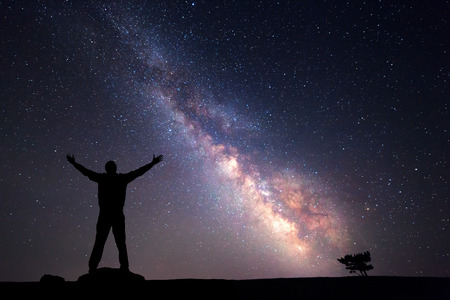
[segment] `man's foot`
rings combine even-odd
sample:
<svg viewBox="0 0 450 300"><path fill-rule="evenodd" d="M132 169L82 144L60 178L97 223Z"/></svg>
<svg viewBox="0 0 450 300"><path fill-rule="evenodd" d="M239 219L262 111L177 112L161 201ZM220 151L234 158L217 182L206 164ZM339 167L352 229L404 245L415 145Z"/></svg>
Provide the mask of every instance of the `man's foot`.
<svg viewBox="0 0 450 300"><path fill-rule="evenodd" d="M120 271L124 273L130 273L129 267L120 267Z"/></svg>
<svg viewBox="0 0 450 300"><path fill-rule="evenodd" d="M91 274L91 275L95 273L97 269L98 268L91 268L93 267L89 268L89 274Z"/></svg>

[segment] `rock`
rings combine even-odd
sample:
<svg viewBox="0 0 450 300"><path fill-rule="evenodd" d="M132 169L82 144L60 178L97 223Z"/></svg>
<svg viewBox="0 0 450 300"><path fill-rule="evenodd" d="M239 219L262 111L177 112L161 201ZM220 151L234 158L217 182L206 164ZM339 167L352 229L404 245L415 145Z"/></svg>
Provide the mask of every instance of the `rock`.
<svg viewBox="0 0 450 300"><path fill-rule="evenodd" d="M66 280L62 277L54 275L49 274L45 274L41 277L40 282L43 283L47 283L51 284L56 283L64 283L65 281Z"/></svg>
<svg viewBox="0 0 450 300"><path fill-rule="evenodd" d="M100 268L95 271L94 272L82 275L78 278L77 282L84 283L134 283L145 282L145 278L141 275L129 271L125 271L115 268L111 268L103 267L105 268Z"/></svg>

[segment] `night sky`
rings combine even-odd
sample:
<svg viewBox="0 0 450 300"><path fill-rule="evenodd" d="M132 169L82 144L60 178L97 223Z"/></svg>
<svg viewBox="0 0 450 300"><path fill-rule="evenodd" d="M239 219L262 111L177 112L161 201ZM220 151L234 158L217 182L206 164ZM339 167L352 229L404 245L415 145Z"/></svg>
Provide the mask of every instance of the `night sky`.
<svg viewBox="0 0 450 300"><path fill-rule="evenodd" d="M119 172L127 173L150 162L154 155L164 155L164 161L128 185L125 209L127 242L131 271L152 279L195 278L236 279L286 277L345 276L350 274L336 259L344 255L370 251L374 268L368 275L450 276L449 129L448 101L450 72L449 43L449 1L223 1L191 1L187 2L139 1L0 1L0 168L0 281L38 281L43 274L55 274L72 281L88 271L88 259L93 246L98 210L96 185L67 162L65 154L73 154L78 162L97 172L103 172L106 161L115 160ZM100 267L119 267L118 252L110 234Z"/></svg>

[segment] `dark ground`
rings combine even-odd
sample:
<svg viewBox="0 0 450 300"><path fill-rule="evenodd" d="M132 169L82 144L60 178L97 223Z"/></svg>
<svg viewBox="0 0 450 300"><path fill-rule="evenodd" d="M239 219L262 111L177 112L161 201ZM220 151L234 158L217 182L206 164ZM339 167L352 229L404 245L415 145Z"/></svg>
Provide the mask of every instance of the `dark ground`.
<svg viewBox="0 0 450 300"><path fill-rule="evenodd" d="M130 299L134 298L143 299L316 299L398 299L450 299L450 278L410 277L374 277L295 278L283 279L235 280L212 280L190 279L168 280L115 280L111 281L97 280L79 280L75 282L54 280L35 282L0 282L0 289L4 295L14 295L14 298L21 297L69 299L122 298Z"/></svg>

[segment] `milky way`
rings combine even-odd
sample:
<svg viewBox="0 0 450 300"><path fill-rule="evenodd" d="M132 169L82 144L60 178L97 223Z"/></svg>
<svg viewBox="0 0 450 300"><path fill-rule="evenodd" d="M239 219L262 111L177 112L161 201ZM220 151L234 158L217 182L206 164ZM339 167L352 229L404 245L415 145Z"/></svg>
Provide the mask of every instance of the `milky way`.
<svg viewBox="0 0 450 300"><path fill-rule="evenodd" d="M215 192L217 211L228 223L233 224L233 231L247 236L249 247L258 248L270 259L279 261L281 269L287 268L294 272L302 269L310 274L315 272L310 269L322 264L319 268L321 272L330 262L322 258L325 256L336 255L345 248L348 238L345 227L333 203L333 199L326 199L312 187L315 183L310 182L294 171L288 169L283 171L263 164L259 160L261 156L256 150L251 153L242 154L239 148L232 145L233 138L245 139L258 129L248 119L223 105L219 105L206 89L193 86L193 79L188 77L189 70L180 72L170 65L161 53L155 53L154 48L145 49L147 37L134 26L127 27L116 24L125 40L132 46L134 52L139 53L143 71L152 77L152 83L140 87L143 98L138 100L158 107L170 124L170 130L176 131L178 137L174 143L185 143L196 159L204 161L204 168L199 171L204 179L203 183Z"/></svg>
<svg viewBox="0 0 450 300"><path fill-rule="evenodd" d="M359 3L299 2L196 1L173 4L160 2L94 2L16 1L1 5L1 110L0 188L2 192L0 228L0 280L37 281L44 273L59 275L71 281L86 272L98 214L96 185L80 174L64 159L72 153L80 164L101 173L107 160L115 160L119 172L128 172L148 163L154 155L164 154L164 161L128 186L125 208L127 241L131 270L150 279L179 278L220 278L231 279L312 276L343 276L349 274L336 258L370 250L374 275L449 276L448 127L448 9L447 4L363 2ZM100 266L118 267L117 250L110 235Z"/></svg>

